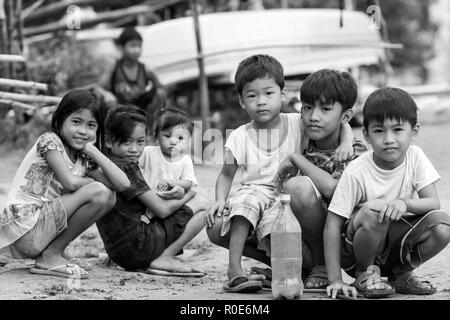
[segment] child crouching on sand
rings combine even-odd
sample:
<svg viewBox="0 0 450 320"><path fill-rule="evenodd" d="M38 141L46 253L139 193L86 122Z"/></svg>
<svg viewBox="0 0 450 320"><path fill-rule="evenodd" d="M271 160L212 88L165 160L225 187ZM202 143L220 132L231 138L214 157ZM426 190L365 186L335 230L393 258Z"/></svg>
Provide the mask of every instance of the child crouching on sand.
<svg viewBox="0 0 450 320"><path fill-rule="evenodd" d="M103 118L100 101L87 90L73 90L65 95L53 115L50 132L43 133L24 158L15 176L6 201L6 208L0 214L0 253L17 258L36 258L35 267L29 270L33 273L67 277L78 276L85 279L88 275L79 265L71 264L64 254L65 248L79 235L115 205L115 194L111 189L122 191L129 187L130 182L124 173L99 151L103 137Z"/></svg>
<svg viewBox="0 0 450 320"><path fill-rule="evenodd" d="M174 256L182 253L183 247L199 233L204 226L204 215L200 213L195 215L192 210L184 204L195 196L195 192L190 189L178 199L165 200L149 187L142 174L138 161L143 152L146 143L147 127L147 120L143 111L135 107L127 106L111 110L106 121L106 127L108 154L113 162L123 170L130 180L131 188L117 194L117 202L113 209L96 223L108 254L113 261L127 270L144 270L149 273L158 275L189 276L200 277L206 275L203 271L184 264Z"/></svg>
<svg viewBox="0 0 450 320"><path fill-rule="evenodd" d="M419 125L417 121L417 105L407 92L396 88L382 88L371 94L366 101L363 112L364 118L364 126L363 131L366 141L372 145L373 149L352 162L344 171L335 191L330 205L324 234L325 258L329 282L328 293L334 298L341 289L346 296L351 292L355 296L357 291L369 298L381 298L395 293L423 295L433 294L437 291L434 286L414 273L415 269L444 249L450 241L450 219L449 214L441 210L436 184L440 177L420 147L411 144L419 134ZM357 279L350 287L342 281L341 268ZM387 277L388 281L381 277Z"/></svg>

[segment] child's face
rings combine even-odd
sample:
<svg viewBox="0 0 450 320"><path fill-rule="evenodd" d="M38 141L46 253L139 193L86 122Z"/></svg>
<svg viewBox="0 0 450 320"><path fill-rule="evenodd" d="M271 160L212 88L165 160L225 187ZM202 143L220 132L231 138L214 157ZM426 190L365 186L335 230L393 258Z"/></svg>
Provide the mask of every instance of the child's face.
<svg viewBox="0 0 450 320"><path fill-rule="evenodd" d="M139 158L142 154L146 143L146 128L144 124L138 123L135 127L133 132L131 136L127 140L123 142L118 141L112 142L108 145L111 149L111 152L114 156L131 161L137 162Z"/></svg>
<svg viewBox="0 0 450 320"><path fill-rule="evenodd" d="M163 154L169 157L174 157L178 156L184 152L187 146L190 136L190 134L186 127L182 125L180 125L169 129L160 131L158 135L158 143L160 147Z"/></svg>
<svg viewBox="0 0 450 320"><path fill-rule="evenodd" d="M347 123L351 119L352 113L351 109L342 112L343 108L340 102L336 102L333 104L326 105L319 103L312 105L303 102L301 113L303 122L305 126L305 132L308 136L308 138L314 141L319 141L325 139L339 138L340 128L341 124Z"/></svg>
<svg viewBox="0 0 450 320"><path fill-rule="evenodd" d="M125 43L123 47L123 56L127 58L134 61L137 61L141 55L142 51L142 43L141 41L136 39L137 40L130 40Z"/></svg>
<svg viewBox="0 0 450 320"><path fill-rule="evenodd" d="M262 125L268 125L274 120L278 118L281 110L282 104L285 99L285 94L286 90L280 88L273 78L258 78L244 85L242 92L239 97L239 101L241 105L247 112L251 119L256 123Z"/></svg>
<svg viewBox="0 0 450 320"><path fill-rule="evenodd" d="M83 149L87 142L94 141L96 140L96 135L98 127L98 124L94 116L90 110L86 109L82 109L67 117L63 123L60 131L61 137L65 144L67 146L71 149L76 151L80 151Z"/></svg>
<svg viewBox="0 0 450 320"><path fill-rule="evenodd" d="M410 146L411 142L415 140L418 134L419 128L418 124L412 127L410 123L408 122L392 119L386 119L383 123L379 123L372 121L370 122L367 130L363 128L364 136L366 140L372 147L374 151L374 161L381 169L390 170L395 168L402 164L404 160L406 152Z"/></svg>

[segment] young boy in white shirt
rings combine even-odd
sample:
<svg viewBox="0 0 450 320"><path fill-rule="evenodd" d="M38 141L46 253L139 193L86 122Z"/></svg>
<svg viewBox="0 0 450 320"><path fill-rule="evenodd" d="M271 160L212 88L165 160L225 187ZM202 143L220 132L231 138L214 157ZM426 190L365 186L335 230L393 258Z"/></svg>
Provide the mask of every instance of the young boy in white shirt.
<svg viewBox="0 0 450 320"><path fill-rule="evenodd" d="M363 136L373 149L352 162L344 171L335 191L330 205L324 235L326 267L330 284L326 291L334 298L341 289L345 295L356 295L357 291L369 298L385 297L396 293L426 295L436 293L436 287L414 274L413 270L437 254L446 247L450 240L450 216L445 212L440 210L440 203L435 184L441 178L420 148L411 144L416 138L419 131L416 103L408 93L396 88L383 88L377 90L368 97L363 110L364 120ZM342 281L341 267L350 275L357 279L350 287ZM388 276L388 281L383 280L382 276Z"/></svg>

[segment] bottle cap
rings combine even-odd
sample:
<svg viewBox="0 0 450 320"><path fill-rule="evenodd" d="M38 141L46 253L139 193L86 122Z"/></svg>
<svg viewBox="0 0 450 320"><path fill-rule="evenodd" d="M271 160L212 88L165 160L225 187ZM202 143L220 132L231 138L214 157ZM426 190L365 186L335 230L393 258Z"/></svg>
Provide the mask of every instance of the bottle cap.
<svg viewBox="0 0 450 320"><path fill-rule="evenodd" d="M290 200L290 195L288 194L281 194L280 197L280 201L285 202L289 202Z"/></svg>

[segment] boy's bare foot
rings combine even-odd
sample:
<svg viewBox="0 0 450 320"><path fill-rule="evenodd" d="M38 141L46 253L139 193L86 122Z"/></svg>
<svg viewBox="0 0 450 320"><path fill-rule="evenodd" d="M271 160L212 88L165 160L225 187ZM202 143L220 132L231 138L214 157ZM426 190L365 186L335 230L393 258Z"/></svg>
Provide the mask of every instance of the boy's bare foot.
<svg viewBox="0 0 450 320"><path fill-rule="evenodd" d="M159 270L170 272L183 273L206 273L202 270L183 263L179 260L172 256L161 256L152 261L150 265L150 269Z"/></svg>

